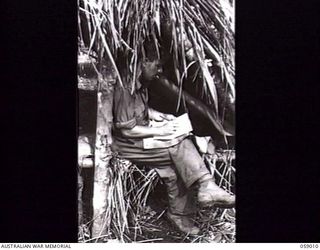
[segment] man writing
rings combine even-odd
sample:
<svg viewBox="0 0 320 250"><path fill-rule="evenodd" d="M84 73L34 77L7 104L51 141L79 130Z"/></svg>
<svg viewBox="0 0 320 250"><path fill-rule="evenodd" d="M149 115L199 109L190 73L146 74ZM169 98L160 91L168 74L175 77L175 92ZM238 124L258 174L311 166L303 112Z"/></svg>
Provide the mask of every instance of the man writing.
<svg viewBox="0 0 320 250"><path fill-rule="evenodd" d="M122 157L129 160L138 165L146 165L154 168L157 172L165 184L167 188L169 207L167 214L168 217L180 231L188 234L197 235L200 230L194 224L192 216L196 211L194 196L195 190L197 199L201 207L213 206L227 208L232 208L235 204L235 197L218 187L215 183L200 155L188 134L184 134L169 140L165 140L162 144L146 149L143 142L145 138L149 138L173 135L179 129L179 125L173 115L164 114L148 107L148 95L146 89L148 85L161 71L157 60L143 62L141 78L137 82L133 95L129 86L119 87L118 85L115 89L114 102L114 126L113 135L114 139L112 147ZM163 123L159 126L150 126L150 120Z"/></svg>

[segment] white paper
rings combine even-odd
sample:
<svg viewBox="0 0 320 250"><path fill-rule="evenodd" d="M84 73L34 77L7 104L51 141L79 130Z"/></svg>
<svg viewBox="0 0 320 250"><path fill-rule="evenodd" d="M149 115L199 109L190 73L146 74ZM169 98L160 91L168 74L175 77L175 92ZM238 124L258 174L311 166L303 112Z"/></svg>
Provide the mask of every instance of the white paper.
<svg viewBox="0 0 320 250"><path fill-rule="evenodd" d="M162 140L170 140L178 137L182 135L190 133L193 129L192 128L191 122L187 113L186 113L182 115L176 118L175 118L174 122L178 125L177 128L176 132L173 134L165 136L154 136L153 139Z"/></svg>

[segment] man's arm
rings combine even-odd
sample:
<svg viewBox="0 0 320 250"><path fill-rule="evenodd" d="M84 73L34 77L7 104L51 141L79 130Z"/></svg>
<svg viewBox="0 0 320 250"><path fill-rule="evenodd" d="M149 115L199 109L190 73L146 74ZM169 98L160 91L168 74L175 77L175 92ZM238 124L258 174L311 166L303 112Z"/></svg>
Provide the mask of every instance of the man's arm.
<svg viewBox="0 0 320 250"><path fill-rule="evenodd" d="M165 136L173 134L176 131L177 125L174 121L170 121L160 127L155 127L141 126L137 125L131 129L121 129L122 135L128 138L146 138L156 136Z"/></svg>
<svg viewBox="0 0 320 250"><path fill-rule="evenodd" d="M167 121L171 121L175 119L175 116L170 114L165 114L155 110L151 108L148 108L148 114L150 119L158 122L161 122L165 120Z"/></svg>

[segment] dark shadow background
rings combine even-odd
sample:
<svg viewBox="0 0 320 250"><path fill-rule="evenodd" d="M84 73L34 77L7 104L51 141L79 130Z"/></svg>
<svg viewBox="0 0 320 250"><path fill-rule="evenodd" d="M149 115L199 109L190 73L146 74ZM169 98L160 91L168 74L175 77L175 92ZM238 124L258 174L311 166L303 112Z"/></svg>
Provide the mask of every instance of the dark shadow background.
<svg viewBox="0 0 320 250"><path fill-rule="evenodd" d="M236 12L237 21L236 52L237 98L236 110L237 120L237 135L236 139L237 159L237 238L238 242L320 242L319 230L320 222L319 210L320 206L319 184L319 161L318 157L319 141L319 79L319 1L273 1L238 1Z"/></svg>
<svg viewBox="0 0 320 250"><path fill-rule="evenodd" d="M273 1L241 1L236 5L237 103L237 136L236 140L237 160L237 242L319 242L320 211L319 200L319 162L318 158L319 140L319 90L319 6L318 1ZM1 112L2 138L0 190L1 194L1 204L0 223L1 227L0 242L77 242L77 236L77 161L77 63L77 5L76 1L35 1L27 2L1 1L1 8L1 84Z"/></svg>

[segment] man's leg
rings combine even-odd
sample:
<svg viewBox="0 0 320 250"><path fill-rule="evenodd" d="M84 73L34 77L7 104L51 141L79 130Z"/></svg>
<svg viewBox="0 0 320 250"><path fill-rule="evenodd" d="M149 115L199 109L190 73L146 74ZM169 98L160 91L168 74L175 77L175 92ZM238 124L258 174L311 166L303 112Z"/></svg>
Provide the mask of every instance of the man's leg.
<svg viewBox="0 0 320 250"><path fill-rule="evenodd" d="M158 174L166 186L169 205L168 217L179 230L188 234L199 234L199 229L193 225L194 223L191 217L195 212L194 194L187 189L184 184L182 179L177 174L173 165L169 150L168 148L146 150L129 145L123 144L119 152L122 157L132 161L134 163L141 166L145 165L151 167L156 170Z"/></svg>
<svg viewBox="0 0 320 250"><path fill-rule="evenodd" d="M235 203L235 197L229 194L225 191L216 185L211 175L206 167L204 162L192 141L187 138L177 145L169 149L170 155L178 172L181 177L187 188L190 188L195 182L198 186L198 199L200 206L204 207L211 206L215 206L219 207L228 208L234 207Z"/></svg>
<svg viewBox="0 0 320 250"><path fill-rule="evenodd" d="M195 182L204 176L211 175L195 146L192 141L188 138L187 138L177 145L173 147L169 148L170 156L173 162L178 173L181 177L187 188L191 187Z"/></svg>
<svg viewBox="0 0 320 250"><path fill-rule="evenodd" d="M188 192L187 188L186 188L181 180L176 174L172 167L168 166L168 167L155 168L158 174L166 186L168 193L169 208L170 212L175 214L188 215L194 214L196 211L196 207L194 206L194 202L192 202L194 194L193 192Z"/></svg>
<svg viewBox="0 0 320 250"><path fill-rule="evenodd" d="M194 235L198 234L200 230L194 224L192 220L193 215L196 211L196 208L194 200L195 196L192 190L188 190L185 186L183 182L176 173L174 169L170 166L162 166L155 169L159 175L166 186L168 195L169 208L167 213L168 217L179 229L181 231L185 233Z"/></svg>

